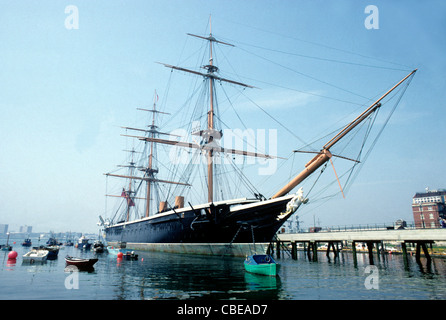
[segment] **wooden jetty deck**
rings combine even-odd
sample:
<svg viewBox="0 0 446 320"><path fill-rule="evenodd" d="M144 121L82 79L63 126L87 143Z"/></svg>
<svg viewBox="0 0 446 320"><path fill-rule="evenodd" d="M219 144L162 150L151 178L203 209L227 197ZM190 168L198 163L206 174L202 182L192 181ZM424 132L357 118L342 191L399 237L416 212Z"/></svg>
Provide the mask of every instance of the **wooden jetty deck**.
<svg viewBox="0 0 446 320"><path fill-rule="evenodd" d="M446 242L446 229L403 229L401 230L385 230L363 231L343 231L327 232L305 233L278 234L276 246L277 250L280 256L280 249L282 244L287 244L291 243L291 255L294 259L297 255L297 243L303 243L307 249L308 257L314 261L317 260L317 247L318 243L328 243L327 252L327 257L331 249L337 255L339 250L337 248L339 243L351 243L352 252L355 265L357 264L356 251L356 243L366 243L369 255L369 260L370 264L374 264L373 255L373 248L375 247L379 257L379 252L384 253L383 246L383 242L396 242L401 244L402 252L405 264L408 265L407 248L407 244L416 244L416 260L420 262L421 250L422 249L427 260L431 260L426 244L432 244L436 242ZM381 244L381 250L378 248Z"/></svg>

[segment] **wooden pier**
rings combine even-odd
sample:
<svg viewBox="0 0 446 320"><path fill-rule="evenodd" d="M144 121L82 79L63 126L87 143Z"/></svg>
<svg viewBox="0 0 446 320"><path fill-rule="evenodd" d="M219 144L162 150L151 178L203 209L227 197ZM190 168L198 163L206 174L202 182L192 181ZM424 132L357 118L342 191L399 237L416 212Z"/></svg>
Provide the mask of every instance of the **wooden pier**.
<svg viewBox="0 0 446 320"><path fill-rule="evenodd" d="M356 244L361 243L366 243L369 257L369 262L372 266L374 263L373 251L376 250L377 258L380 259L380 253L384 253L384 242L397 242L401 245L404 263L407 268L408 262L407 244L416 244L416 259L418 263L421 257L421 250L423 250L424 255L428 262L432 259L427 249L427 244L431 245L436 242L446 242L446 229L404 229L402 230L355 231L324 232L306 233L279 234L277 238L276 247L277 252L280 257L280 251L283 246L291 243L291 255L294 260L297 256L297 243L304 243L304 249L307 253L309 260L317 261L317 249L318 243L328 243L326 254L328 257L331 249L336 257L339 252L338 246L348 242L351 245L355 267L357 264L357 253Z"/></svg>

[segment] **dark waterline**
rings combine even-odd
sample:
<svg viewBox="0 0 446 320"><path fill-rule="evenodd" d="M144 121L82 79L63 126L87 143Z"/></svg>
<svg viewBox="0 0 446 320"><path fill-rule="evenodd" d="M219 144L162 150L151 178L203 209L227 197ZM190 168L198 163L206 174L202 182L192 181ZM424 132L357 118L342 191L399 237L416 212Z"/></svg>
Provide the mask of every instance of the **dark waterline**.
<svg viewBox="0 0 446 320"><path fill-rule="evenodd" d="M281 265L278 277L267 277L246 273L243 266L243 258L185 255L138 251L139 256L137 261L118 261L115 255L101 254L93 272L83 272L75 273L65 270L65 256L94 257L94 253L81 251L73 247L61 247L57 260L29 265L22 264L22 257L29 249L16 244L13 249L19 253L16 262L8 260L8 252L0 251L0 299L5 300L52 299L87 300L99 299L106 300L127 300L230 299L291 300L431 300L446 298L446 259L434 257L429 265L423 258L421 265L416 263L414 257L410 257L409 268L405 269L401 255L386 255L384 259L375 262L373 269L368 268L368 255L358 253L358 267L354 267L351 253L344 252L336 259L328 259L322 251L318 254L319 262L309 262L303 252L299 252L297 261L287 257L277 260ZM372 283L376 287L370 286L370 275L374 276Z"/></svg>

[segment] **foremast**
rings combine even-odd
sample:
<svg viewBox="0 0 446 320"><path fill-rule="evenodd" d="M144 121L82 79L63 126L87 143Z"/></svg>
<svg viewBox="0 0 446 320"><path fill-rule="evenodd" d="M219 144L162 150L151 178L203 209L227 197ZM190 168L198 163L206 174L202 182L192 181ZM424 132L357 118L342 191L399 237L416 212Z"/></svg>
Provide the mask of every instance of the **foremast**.
<svg viewBox="0 0 446 320"><path fill-rule="evenodd" d="M125 198L127 203L126 210L125 221L129 221L131 207L135 206L134 199L141 199L135 197L135 191L132 186L133 186L134 174L134 170L137 168L134 158L135 153L141 153L132 149L130 150L123 150L123 151L131 153L131 159L127 165L118 165L118 167L123 167L129 169L129 175L120 177L124 177L129 178L128 188L123 187L120 195L114 195L106 194L107 197L118 197ZM109 174L108 172L107 176L118 176L120 175Z"/></svg>
<svg viewBox="0 0 446 320"><path fill-rule="evenodd" d="M283 196L287 194L315 171L328 161L334 156L330 151L331 148L357 126L366 119L379 108L381 107L381 101L411 76L413 76L417 69L415 69L396 84L355 119L346 126L328 142L323 147L319 153L305 165L305 169L302 171L293 179L275 194L272 197L272 199Z"/></svg>

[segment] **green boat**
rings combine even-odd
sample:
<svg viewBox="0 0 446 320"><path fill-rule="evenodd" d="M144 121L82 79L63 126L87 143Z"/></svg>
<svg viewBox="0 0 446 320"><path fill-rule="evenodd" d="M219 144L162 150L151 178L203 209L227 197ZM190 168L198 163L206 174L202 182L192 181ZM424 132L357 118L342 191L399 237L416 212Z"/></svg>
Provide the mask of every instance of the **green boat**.
<svg viewBox="0 0 446 320"><path fill-rule="evenodd" d="M247 256L244 262L244 266L246 271L251 273L269 276L277 276L278 266L274 259L270 255L260 254L255 254L250 256Z"/></svg>

